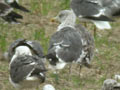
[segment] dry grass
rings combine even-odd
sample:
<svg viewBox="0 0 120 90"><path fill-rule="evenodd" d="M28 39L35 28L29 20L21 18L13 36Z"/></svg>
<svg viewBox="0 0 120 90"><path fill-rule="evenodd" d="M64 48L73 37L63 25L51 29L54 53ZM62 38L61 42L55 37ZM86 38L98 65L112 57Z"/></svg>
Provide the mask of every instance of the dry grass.
<svg viewBox="0 0 120 90"><path fill-rule="evenodd" d="M51 17L54 17L59 11L59 10L67 8L69 4L68 5L69 0L27 0L25 1L21 0L21 4L23 4L31 10L31 13L29 13L17 12L23 14L25 19L21 21L24 23L18 25L4 24L4 21L0 20L0 59L1 57L0 64L0 90L15 90L10 84L8 79L9 75L8 62L3 60L2 57L3 54L7 49L10 43L19 38L25 38L31 40L37 40L40 42L44 49L45 53L47 52L48 44L50 36L54 33L56 29L58 24L54 23L54 24L49 21ZM120 70L119 72L120 67L119 62L120 64L120 34L120 29L119 22L112 24L113 28L112 30L98 31L97 38L95 38L95 43L97 51L91 64L92 64L92 68L91 69L83 68L81 73L83 74L79 78L78 71L80 69L76 69L76 65L72 65L72 70L71 79L72 80L68 81L68 65L63 71L62 69L59 75L60 79L59 80L59 84L55 84L55 76L52 72L51 70L46 73L47 75L47 79L45 83L43 84L49 83L53 84L56 88L56 90L100 90L103 82L106 78L114 78L115 73L116 74L120 74ZM92 25L90 25L89 30L90 28L90 32L92 32ZM43 85L44 84L40 85L40 90L42 90Z"/></svg>

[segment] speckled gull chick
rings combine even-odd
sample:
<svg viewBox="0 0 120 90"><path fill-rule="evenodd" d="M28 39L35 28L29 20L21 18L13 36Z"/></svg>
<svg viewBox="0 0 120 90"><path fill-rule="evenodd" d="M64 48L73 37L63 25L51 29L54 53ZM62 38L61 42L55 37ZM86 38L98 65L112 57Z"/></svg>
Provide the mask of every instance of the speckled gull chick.
<svg viewBox="0 0 120 90"><path fill-rule="evenodd" d="M81 21L83 20L84 21L88 21L93 22L96 26L97 28L102 29L111 29L111 27L109 23L109 21L113 21L106 13L107 9L102 6L98 0L71 0L71 7L74 12L75 13L77 17L79 17Z"/></svg>
<svg viewBox="0 0 120 90"><path fill-rule="evenodd" d="M52 36L50 40L48 52L47 57L49 61L50 65L50 68L55 69L62 69L66 66L64 65L75 62L80 64L81 66L84 65L88 67L89 67L91 60L93 56L94 46L94 42L93 38L87 30L80 25L75 25L76 19L76 17L72 10L64 10L60 12L59 13L54 19L57 19L61 24L58 26L57 31Z"/></svg>
<svg viewBox="0 0 120 90"><path fill-rule="evenodd" d="M106 79L104 82L101 90L120 90L120 82L119 84L116 80L110 79Z"/></svg>
<svg viewBox="0 0 120 90"><path fill-rule="evenodd" d="M30 48L31 47L27 47L29 46L22 44L23 45L19 44L19 45L18 44L18 42L20 43L21 40L21 44L22 42L22 39L20 39L12 43L13 48L14 46L13 51L10 52L13 53L9 55L12 55L8 58L11 59L10 62L9 66L10 72L10 74L9 79L11 83L14 87L19 89L34 88L38 88L39 84L44 82L45 80L45 73L46 69L43 62L43 58L41 57L42 55L40 56L36 54L34 54ZM17 47L16 45L18 45ZM15 45L16 47L14 47Z"/></svg>
<svg viewBox="0 0 120 90"><path fill-rule="evenodd" d="M6 21L12 23L18 23L17 19L22 19L23 17L19 14L18 14L12 10L14 9L3 0L1 0L0 3L0 17Z"/></svg>

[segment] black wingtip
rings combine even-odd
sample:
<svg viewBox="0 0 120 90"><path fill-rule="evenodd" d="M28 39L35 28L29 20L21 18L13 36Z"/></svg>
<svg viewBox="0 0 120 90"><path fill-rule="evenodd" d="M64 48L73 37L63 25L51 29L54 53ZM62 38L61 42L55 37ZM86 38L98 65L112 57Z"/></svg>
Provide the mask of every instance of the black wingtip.
<svg viewBox="0 0 120 90"><path fill-rule="evenodd" d="M113 16L116 16L114 17L119 16L120 16L120 10L116 11L118 12L113 13L112 17Z"/></svg>
<svg viewBox="0 0 120 90"><path fill-rule="evenodd" d="M24 7L20 5L15 1L9 5L12 7L18 9L25 12L31 12L29 10Z"/></svg>
<svg viewBox="0 0 120 90"><path fill-rule="evenodd" d="M6 17L2 17L2 19L3 19L7 22L11 24L20 24L22 22L17 21L17 19L10 17L4 16Z"/></svg>
<svg viewBox="0 0 120 90"><path fill-rule="evenodd" d="M120 86L114 86L113 89L118 90L120 90Z"/></svg>
<svg viewBox="0 0 120 90"><path fill-rule="evenodd" d="M114 20L108 17L101 15L100 17L88 16L83 16L83 18L90 19L91 20L104 21L108 21L113 22Z"/></svg>
<svg viewBox="0 0 120 90"><path fill-rule="evenodd" d="M13 12L11 12L7 15L3 17L2 18L9 23L14 24L20 24L20 22L16 20L19 19L23 19L23 16L19 15L21 14L16 14L18 13L11 11Z"/></svg>
<svg viewBox="0 0 120 90"><path fill-rule="evenodd" d="M23 19L23 16L13 11L11 12L6 16L18 19Z"/></svg>

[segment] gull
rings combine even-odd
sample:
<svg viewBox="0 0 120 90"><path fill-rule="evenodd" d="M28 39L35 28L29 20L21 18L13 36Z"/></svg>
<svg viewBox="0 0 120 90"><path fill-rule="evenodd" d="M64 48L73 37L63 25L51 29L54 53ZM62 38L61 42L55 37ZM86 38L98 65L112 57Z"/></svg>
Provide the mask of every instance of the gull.
<svg viewBox="0 0 120 90"><path fill-rule="evenodd" d="M37 46L38 44L39 43L35 44L36 46L33 50L33 52L31 48L35 46L34 45L34 43L33 45L31 41L28 41L23 39L19 39L15 41L9 46L11 47L9 52L8 53L10 61L9 66L10 74L9 78L10 82L15 88L19 89L34 88L38 88L40 83L43 83L45 80L45 75L46 69L43 61L44 61L43 55L42 51L36 51L35 49L39 47L39 50L42 50L40 44L38 45L40 46ZM31 44L31 47L30 46Z"/></svg>
<svg viewBox="0 0 120 90"><path fill-rule="evenodd" d="M84 28L84 27L79 24L77 25L75 24L76 20L76 16L72 10L62 10L64 11L60 11L59 13L52 21L58 20L61 24L58 27L56 32L51 36L49 44L48 52L46 56L50 64L49 68L53 69L54 70L58 70L62 69L68 64L74 63L78 63L80 66L80 67L84 66L89 67L94 53L94 40L92 36L88 31L88 30Z"/></svg>

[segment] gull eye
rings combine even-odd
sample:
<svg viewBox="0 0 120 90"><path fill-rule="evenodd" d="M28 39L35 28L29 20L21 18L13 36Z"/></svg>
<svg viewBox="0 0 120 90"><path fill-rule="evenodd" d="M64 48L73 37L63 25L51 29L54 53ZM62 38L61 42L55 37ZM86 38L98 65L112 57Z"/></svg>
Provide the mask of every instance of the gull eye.
<svg viewBox="0 0 120 90"><path fill-rule="evenodd" d="M59 16L60 18L64 16L64 14L60 14Z"/></svg>

